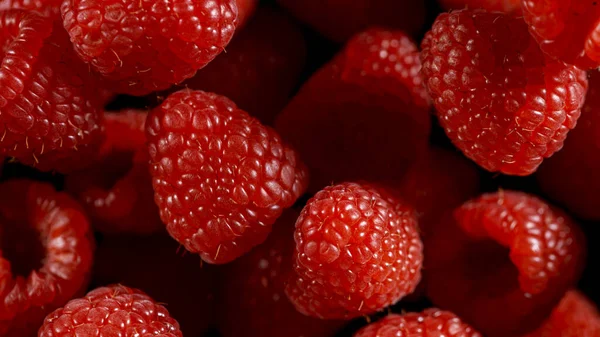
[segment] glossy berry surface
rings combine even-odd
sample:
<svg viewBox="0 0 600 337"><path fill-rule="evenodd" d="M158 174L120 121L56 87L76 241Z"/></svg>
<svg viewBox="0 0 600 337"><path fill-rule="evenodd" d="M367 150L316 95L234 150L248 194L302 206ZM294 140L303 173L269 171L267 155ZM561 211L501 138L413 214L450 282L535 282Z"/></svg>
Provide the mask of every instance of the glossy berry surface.
<svg viewBox="0 0 600 337"><path fill-rule="evenodd" d="M587 89L586 72L546 57L529 34L526 24L521 18L501 13L476 10L463 10L441 14L422 42L423 75L434 103L439 121L454 144L467 156L488 171L521 176L532 174L544 160L560 150L569 131L574 128L579 117Z"/></svg>

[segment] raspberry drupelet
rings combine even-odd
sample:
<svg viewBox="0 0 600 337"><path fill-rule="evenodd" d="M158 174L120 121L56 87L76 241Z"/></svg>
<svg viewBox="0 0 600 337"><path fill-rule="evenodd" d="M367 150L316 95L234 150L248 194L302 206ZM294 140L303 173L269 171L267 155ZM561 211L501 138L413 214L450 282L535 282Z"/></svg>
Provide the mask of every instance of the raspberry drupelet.
<svg viewBox="0 0 600 337"><path fill-rule="evenodd" d="M423 73L426 85L433 100L440 123L453 143L468 157L488 171L521 176L532 174L544 160L560 150L569 131L575 127L587 90L587 79L584 71L545 56L529 33L526 24L521 18L507 14L477 10L462 10L442 14L438 17L422 43Z"/></svg>
<svg viewBox="0 0 600 337"><path fill-rule="evenodd" d="M308 201L296 223L295 239L294 270L286 287L286 294L299 311L306 315L326 319L349 319L377 312L395 303L414 290L421 277L422 245L418 232L414 210L381 189L372 185L352 183L344 183L325 188Z"/></svg>
<svg viewBox="0 0 600 337"><path fill-rule="evenodd" d="M434 234L425 239L425 276L428 296L435 305L451 310L470 323L485 335L490 337L522 334L533 330L543 322L568 289L577 282L584 264L585 244L583 236L579 228L566 214L535 197L521 192L502 191L488 194L467 202L443 219L433 230Z"/></svg>
<svg viewBox="0 0 600 337"><path fill-rule="evenodd" d="M224 263L232 261L265 240L275 220L303 194L308 184L307 170L295 151L286 145L275 132L241 110L230 100L220 95L198 91L183 90L171 95L157 108L150 113L146 127L155 197L162 219L171 235L191 252L199 253L204 261L211 263Z"/></svg>
<svg viewBox="0 0 600 337"><path fill-rule="evenodd" d="M60 7L63 1L61 0L0 0L0 11L10 9L24 9L37 12L43 15L47 16L56 17L60 17Z"/></svg>
<svg viewBox="0 0 600 337"><path fill-rule="evenodd" d="M47 184L23 180L13 180L0 184L0 335L4 337L33 337L47 313L65 304L69 299L85 291L91 268L93 251L93 241L89 223L83 211L77 203L64 193L56 192L52 186Z"/></svg>

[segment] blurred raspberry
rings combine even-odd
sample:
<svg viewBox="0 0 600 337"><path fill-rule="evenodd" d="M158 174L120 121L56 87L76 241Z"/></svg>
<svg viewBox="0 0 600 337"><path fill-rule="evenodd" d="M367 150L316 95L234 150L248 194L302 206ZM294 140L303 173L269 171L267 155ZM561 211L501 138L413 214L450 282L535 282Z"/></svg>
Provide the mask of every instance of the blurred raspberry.
<svg viewBox="0 0 600 337"><path fill-rule="evenodd" d="M237 24L238 30L245 25L253 15L258 5L259 0L236 0L238 11ZM229 53L229 48L227 50Z"/></svg>
<svg viewBox="0 0 600 337"><path fill-rule="evenodd" d="M461 10L466 8L471 9L484 9L490 11L502 11L508 13L518 11L521 7L521 0L438 0L442 7L448 10Z"/></svg>
<svg viewBox="0 0 600 337"><path fill-rule="evenodd" d="M24 9L28 10L35 11L45 16L60 17L60 6L63 1L61 0L0 0L0 11L11 9Z"/></svg>

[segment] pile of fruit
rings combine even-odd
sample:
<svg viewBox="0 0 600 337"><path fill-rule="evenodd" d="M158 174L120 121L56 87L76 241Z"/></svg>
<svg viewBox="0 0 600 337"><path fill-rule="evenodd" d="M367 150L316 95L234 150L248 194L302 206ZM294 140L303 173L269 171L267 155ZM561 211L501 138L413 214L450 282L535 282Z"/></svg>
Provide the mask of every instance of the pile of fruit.
<svg viewBox="0 0 600 337"><path fill-rule="evenodd" d="M0 0L0 337L284 337L600 337L599 289L600 187L600 1L585 0L25 0Z"/></svg>

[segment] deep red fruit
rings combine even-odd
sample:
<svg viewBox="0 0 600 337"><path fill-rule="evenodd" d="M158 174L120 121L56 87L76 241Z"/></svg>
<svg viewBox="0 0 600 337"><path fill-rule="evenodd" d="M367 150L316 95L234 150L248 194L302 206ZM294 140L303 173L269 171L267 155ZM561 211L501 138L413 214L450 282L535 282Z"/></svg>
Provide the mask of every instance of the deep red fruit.
<svg viewBox="0 0 600 337"><path fill-rule="evenodd" d="M60 6L63 0L0 0L0 10L15 9L24 9L38 12L46 16L60 17Z"/></svg>
<svg viewBox="0 0 600 337"><path fill-rule="evenodd" d="M157 205L170 234L191 252L199 253L204 260L210 263L223 263L230 262L264 241L271 230L272 225L285 208L290 207L305 190L308 183L308 173L295 151L282 142L279 136L271 129L262 125L225 97L200 91L183 90L171 95L149 115L146 128L151 162L151 172Z"/></svg>
<svg viewBox="0 0 600 337"><path fill-rule="evenodd" d="M298 94L278 117L276 121L277 129L283 137L296 147L311 171L311 191L316 191L331 184L358 179L373 181L397 180L426 147L430 130L430 117L427 96L419 73L420 65L417 48L403 32L373 29L356 36L335 59L317 72L303 87Z"/></svg>
<svg viewBox="0 0 600 337"><path fill-rule="evenodd" d="M355 0L351 1L339 0L278 0L279 4L287 9L295 16L309 25L325 36L338 42L346 41L353 35L372 26L380 26L403 30L413 34L419 32L425 21L425 5L423 1L374 0Z"/></svg>
<svg viewBox="0 0 600 337"><path fill-rule="evenodd" d="M538 172L538 180L541 188L553 199L561 203L578 216L587 219L600 220L600 199L596 196L600 190L600 134L600 77L595 71L589 74L590 88L577 126L570 134L563 149L543 164Z"/></svg>
<svg viewBox="0 0 600 337"><path fill-rule="evenodd" d="M481 334L476 331L458 317L452 313L433 308L425 310L421 313L409 313L401 315L391 314L382 319L363 328L356 333L353 337L386 337L431 336L458 337L481 337Z"/></svg>
<svg viewBox="0 0 600 337"><path fill-rule="evenodd" d="M218 301L219 305L219 331L223 337L236 337L240 336L255 337L279 337L283 336L326 337L332 336L341 328L343 321L325 321L305 316L299 313L289 301L284 292L286 282L292 269L292 258L294 250L294 225L298 215L297 211L287 210L278 220L268 239L245 256L226 267L221 288L221 296Z"/></svg>
<svg viewBox="0 0 600 337"><path fill-rule="evenodd" d="M110 113L106 115L106 140L94 165L85 170L74 173L66 177L65 184L65 189L76 197L84 206L91 219L96 230L105 233L122 233L126 232L144 234L155 232L164 228L155 203L148 164L148 155L144 130L147 113L142 111L129 110L116 113Z"/></svg>
<svg viewBox="0 0 600 337"><path fill-rule="evenodd" d="M133 336L148 337L152 336L169 337L183 337L177 321L170 316L166 308L162 305L158 304L151 298L140 290L129 288L119 285L94 289L82 298L71 300L62 308L58 309L46 317L43 325L39 331L38 337L60 337L83 336L89 337L120 336Z"/></svg>
<svg viewBox="0 0 600 337"><path fill-rule="evenodd" d="M237 8L238 8L237 27L238 29L244 26L248 20L252 17L258 5L259 0L236 0ZM227 50L229 53L229 48Z"/></svg>
<svg viewBox="0 0 600 337"><path fill-rule="evenodd" d="M422 244L418 234L416 219L413 209L373 187L368 185L352 183L345 183L328 187L318 193L307 203L296 223L294 263L294 272L286 289L286 294L299 311L307 315L327 319L348 319L377 312L394 303L413 291L421 278Z"/></svg>
<svg viewBox="0 0 600 337"><path fill-rule="evenodd" d="M79 56L99 73L112 80L116 92L138 95L143 95L158 90L163 90L192 76L221 52L234 34L237 15L236 0L190 0L168 1L142 0L69 0L64 2L61 8L64 25Z"/></svg>
<svg viewBox="0 0 600 337"><path fill-rule="evenodd" d="M4 337L34 337L46 314L65 303L74 296L85 290L92 262L93 246L88 220L78 204L67 195L56 191L50 185L24 180L14 180L0 184L0 335Z"/></svg>
<svg viewBox="0 0 600 337"><path fill-rule="evenodd" d="M439 15L422 44L423 73L440 121L450 139L464 154L489 171L515 175L528 175L536 171L542 160L560 150L569 130L575 127L587 89L586 72L545 57L529 34L523 19L496 12L463 10Z"/></svg>
<svg viewBox="0 0 600 337"><path fill-rule="evenodd" d="M552 57L586 70L600 67L600 6L596 1L582 0L522 0L524 19L529 24L530 32L539 43L542 50Z"/></svg>
<svg viewBox="0 0 600 337"><path fill-rule="evenodd" d="M594 304L580 292L576 290L572 290L567 292L559 304L553 311L550 317L540 328L524 337L593 337L600 336L600 314Z"/></svg>
<svg viewBox="0 0 600 337"><path fill-rule="evenodd" d="M454 217L448 216L434 228L435 235L429 236L425 242L425 278L427 282L427 294L434 304L452 310L487 336L511 336L530 331L540 325L569 288L577 281L584 263L585 244L579 227L561 211L528 194L509 191L501 191L496 193L487 194L466 203L455 210Z"/></svg>
<svg viewBox="0 0 600 337"><path fill-rule="evenodd" d="M461 10L466 8L471 9L484 9L490 11L502 11L507 13L516 11L521 8L521 0L439 0L439 2L445 9L450 10L456 9L457 10Z"/></svg>
<svg viewBox="0 0 600 337"><path fill-rule="evenodd" d="M162 233L143 237L132 235L105 236L103 240L99 242L93 269L94 286L103 286L118 283L131 287L141 289L154 299L160 303L165 303L170 313L180 324L180 328L184 336L202 336L213 322L215 308L214 304L216 283L215 270L209 265L201 265L199 257L188 253L175 241L165 233Z"/></svg>
<svg viewBox="0 0 600 337"><path fill-rule="evenodd" d="M0 69L0 156L13 157L24 164L34 166L41 170L70 171L89 163L102 137L102 114L98 107L98 103L90 99L90 93L87 88L89 76L78 72L79 68L74 61L75 54L70 56L67 38L63 39L60 31L53 32L52 20L44 18L36 14L21 10L0 11L0 38L3 48L1 53L2 65Z"/></svg>

